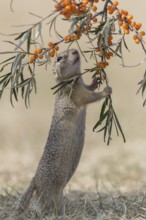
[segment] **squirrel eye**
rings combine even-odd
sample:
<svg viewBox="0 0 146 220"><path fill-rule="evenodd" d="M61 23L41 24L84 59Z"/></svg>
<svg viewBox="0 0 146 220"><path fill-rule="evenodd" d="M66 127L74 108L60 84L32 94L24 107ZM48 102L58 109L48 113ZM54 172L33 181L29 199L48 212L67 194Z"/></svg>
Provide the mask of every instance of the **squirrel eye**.
<svg viewBox="0 0 146 220"><path fill-rule="evenodd" d="M63 58L60 56L58 57L57 58L57 62L58 62Z"/></svg>

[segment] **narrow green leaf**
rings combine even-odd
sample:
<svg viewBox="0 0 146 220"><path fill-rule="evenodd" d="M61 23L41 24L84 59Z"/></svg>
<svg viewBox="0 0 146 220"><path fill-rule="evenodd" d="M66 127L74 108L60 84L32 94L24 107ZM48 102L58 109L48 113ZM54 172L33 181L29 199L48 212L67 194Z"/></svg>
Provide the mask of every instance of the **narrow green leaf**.
<svg viewBox="0 0 146 220"><path fill-rule="evenodd" d="M21 66L21 62L23 57L22 58L22 54L17 54L17 55L14 60L11 67L11 71L12 75L14 75L16 71L16 69L20 67Z"/></svg>
<svg viewBox="0 0 146 220"><path fill-rule="evenodd" d="M25 32L20 39L19 43L18 44L15 49L16 50L29 38L31 30L30 30L26 32Z"/></svg>
<svg viewBox="0 0 146 220"><path fill-rule="evenodd" d="M109 114L109 110L107 110L101 117L95 125L94 124L93 131L100 125L101 125L104 120L108 115Z"/></svg>
<svg viewBox="0 0 146 220"><path fill-rule="evenodd" d="M24 98L25 88L25 86L24 86L22 87L21 88L21 94L22 98ZM22 73L20 76L21 82L24 82L24 78Z"/></svg>
<svg viewBox="0 0 146 220"><path fill-rule="evenodd" d="M1 98L5 88L6 88L10 81L11 77L11 73L9 73L8 75L7 73L7 77L6 75L4 82L3 80L3 85L1 86L2 88L0 92L0 98Z"/></svg>
<svg viewBox="0 0 146 220"><path fill-rule="evenodd" d="M55 94L61 89L68 84L67 82L65 83L66 82L62 83L62 86L61 84L58 88L57 86L58 90L57 88L53 94Z"/></svg>
<svg viewBox="0 0 146 220"><path fill-rule="evenodd" d="M25 105L27 109L30 105L30 94L32 90L30 86L30 81L27 86L26 92L25 95Z"/></svg>
<svg viewBox="0 0 146 220"><path fill-rule="evenodd" d="M108 126L108 138L107 145L109 145L111 140L112 140L111 135L112 131L113 119L112 117Z"/></svg>
<svg viewBox="0 0 146 220"><path fill-rule="evenodd" d="M104 114L106 107L108 103L108 99L105 99L104 103L103 104L101 110L99 119L100 118L101 119L103 114Z"/></svg>
<svg viewBox="0 0 146 220"><path fill-rule="evenodd" d="M129 53L130 51L128 47L124 37L122 38L125 48L126 48Z"/></svg>
<svg viewBox="0 0 146 220"><path fill-rule="evenodd" d="M119 133L117 125L114 117L113 118L113 119L116 131L117 135L118 137L119 135Z"/></svg>
<svg viewBox="0 0 146 220"><path fill-rule="evenodd" d="M31 30L28 35L27 42L27 53L29 53L31 42Z"/></svg>
<svg viewBox="0 0 146 220"><path fill-rule="evenodd" d="M15 58L17 56L12 56L14 57L11 57L0 63L0 65L1 65Z"/></svg>
<svg viewBox="0 0 146 220"><path fill-rule="evenodd" d="M26 86L32 79L30 78L26 78L28 79L22 80L24 81L15 86L15 88L18 88Z"/></svg>
<svg viewBox="0 0 146 220"><path fill-rule="evenodd" d="M11 75L11 72L8 73L2 76L0 76L1 79L2 77L2 80L0 80L0 84L4 82L2 81L6 81L4 80L10 75Z"/></svg>
<svg viewBox="0 0 146 220"><path fill-rule="evenodd" d="M42 26L42 22L39 22L37 26L37 31L35 31L35 35L34 39L37 40L41 34Z"/></svg>
<svg viewBox="0 0 146 220"><path fill-rule="evenodd" d="M113 111L113 112L117 126L123 138L124 142L126 142L126 140L125 136L123 132L120 124L116 114L114 110Z"/></svg>
<svg viewBox="0 0 146 220"><path fill-rule="evenodd" d="M15 40L17 40L23 37L23 35L27 33L29 31L25 31L23 32L16 37Z"/></svg>
<svg viewBox="0 0 146 220"><path fill-rule="evenodd" d="M13 95L15 99L17 101L18 101L16 89L14 88L13 87L10 91L10 100L12 107L14 107L13 100Z"/></svg>

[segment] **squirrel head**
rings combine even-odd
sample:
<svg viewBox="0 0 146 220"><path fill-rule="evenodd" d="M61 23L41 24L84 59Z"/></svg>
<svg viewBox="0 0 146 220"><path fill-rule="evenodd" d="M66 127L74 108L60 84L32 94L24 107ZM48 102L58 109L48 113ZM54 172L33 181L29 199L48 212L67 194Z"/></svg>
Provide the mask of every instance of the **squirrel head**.
<svg viewBox="0 0 146 220"><path fill-rule="evenodd" d="M54 71L55 77L57 80L61 81L65 79L67 79L79 73L80 73L80 56L77 50L75 49L69 49L65 51L64 51L58 55L55 61L54 67Z"/></svg>

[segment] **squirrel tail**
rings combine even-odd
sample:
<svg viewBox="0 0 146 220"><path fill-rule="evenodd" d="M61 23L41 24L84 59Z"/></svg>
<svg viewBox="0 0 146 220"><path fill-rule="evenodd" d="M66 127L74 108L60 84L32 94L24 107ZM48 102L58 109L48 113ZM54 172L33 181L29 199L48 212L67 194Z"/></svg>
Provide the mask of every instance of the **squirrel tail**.
<svg viewBox="0 0 146 220"><path fill-rule="evenodd" d="M22 196L19 203L16 208L15 211L14 216L18 216L22 214L22 213L26 211L26 210L29 205L31 199L36 188L34 178L33 178L30 184L30 185Z"/></svg>

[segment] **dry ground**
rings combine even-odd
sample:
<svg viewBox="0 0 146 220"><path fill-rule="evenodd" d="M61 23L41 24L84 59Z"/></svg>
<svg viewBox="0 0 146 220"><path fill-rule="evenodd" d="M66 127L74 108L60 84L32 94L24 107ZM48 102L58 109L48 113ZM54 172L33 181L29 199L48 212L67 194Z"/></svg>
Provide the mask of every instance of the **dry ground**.
<svg viewBox="0 0 146 220"><path fill-rule="evenodd" d="M20 218L20 220L25 219L32 220L56 220L54 219L61 220L119 220L142 220L146 219L146 197L145 193L141 190L142 191L132 191L127 193L123 193L120 191L115 190L110 192L106 191L107 192L101 192L97 191L96 193L76 191L73 191L67 194L65 198L65 213L62 217L58 217L55 215L49 218L43 216L43 212L41 214L37 208L37 201L33 201L31 205L24 218ZM15 192L11 193L5 192L5 195L0 195L0 203L2 207L0 210L0 219L11 220L9 219L16 220L12 217L10 217L17 202L17 200L20 195Z"/></svg>

